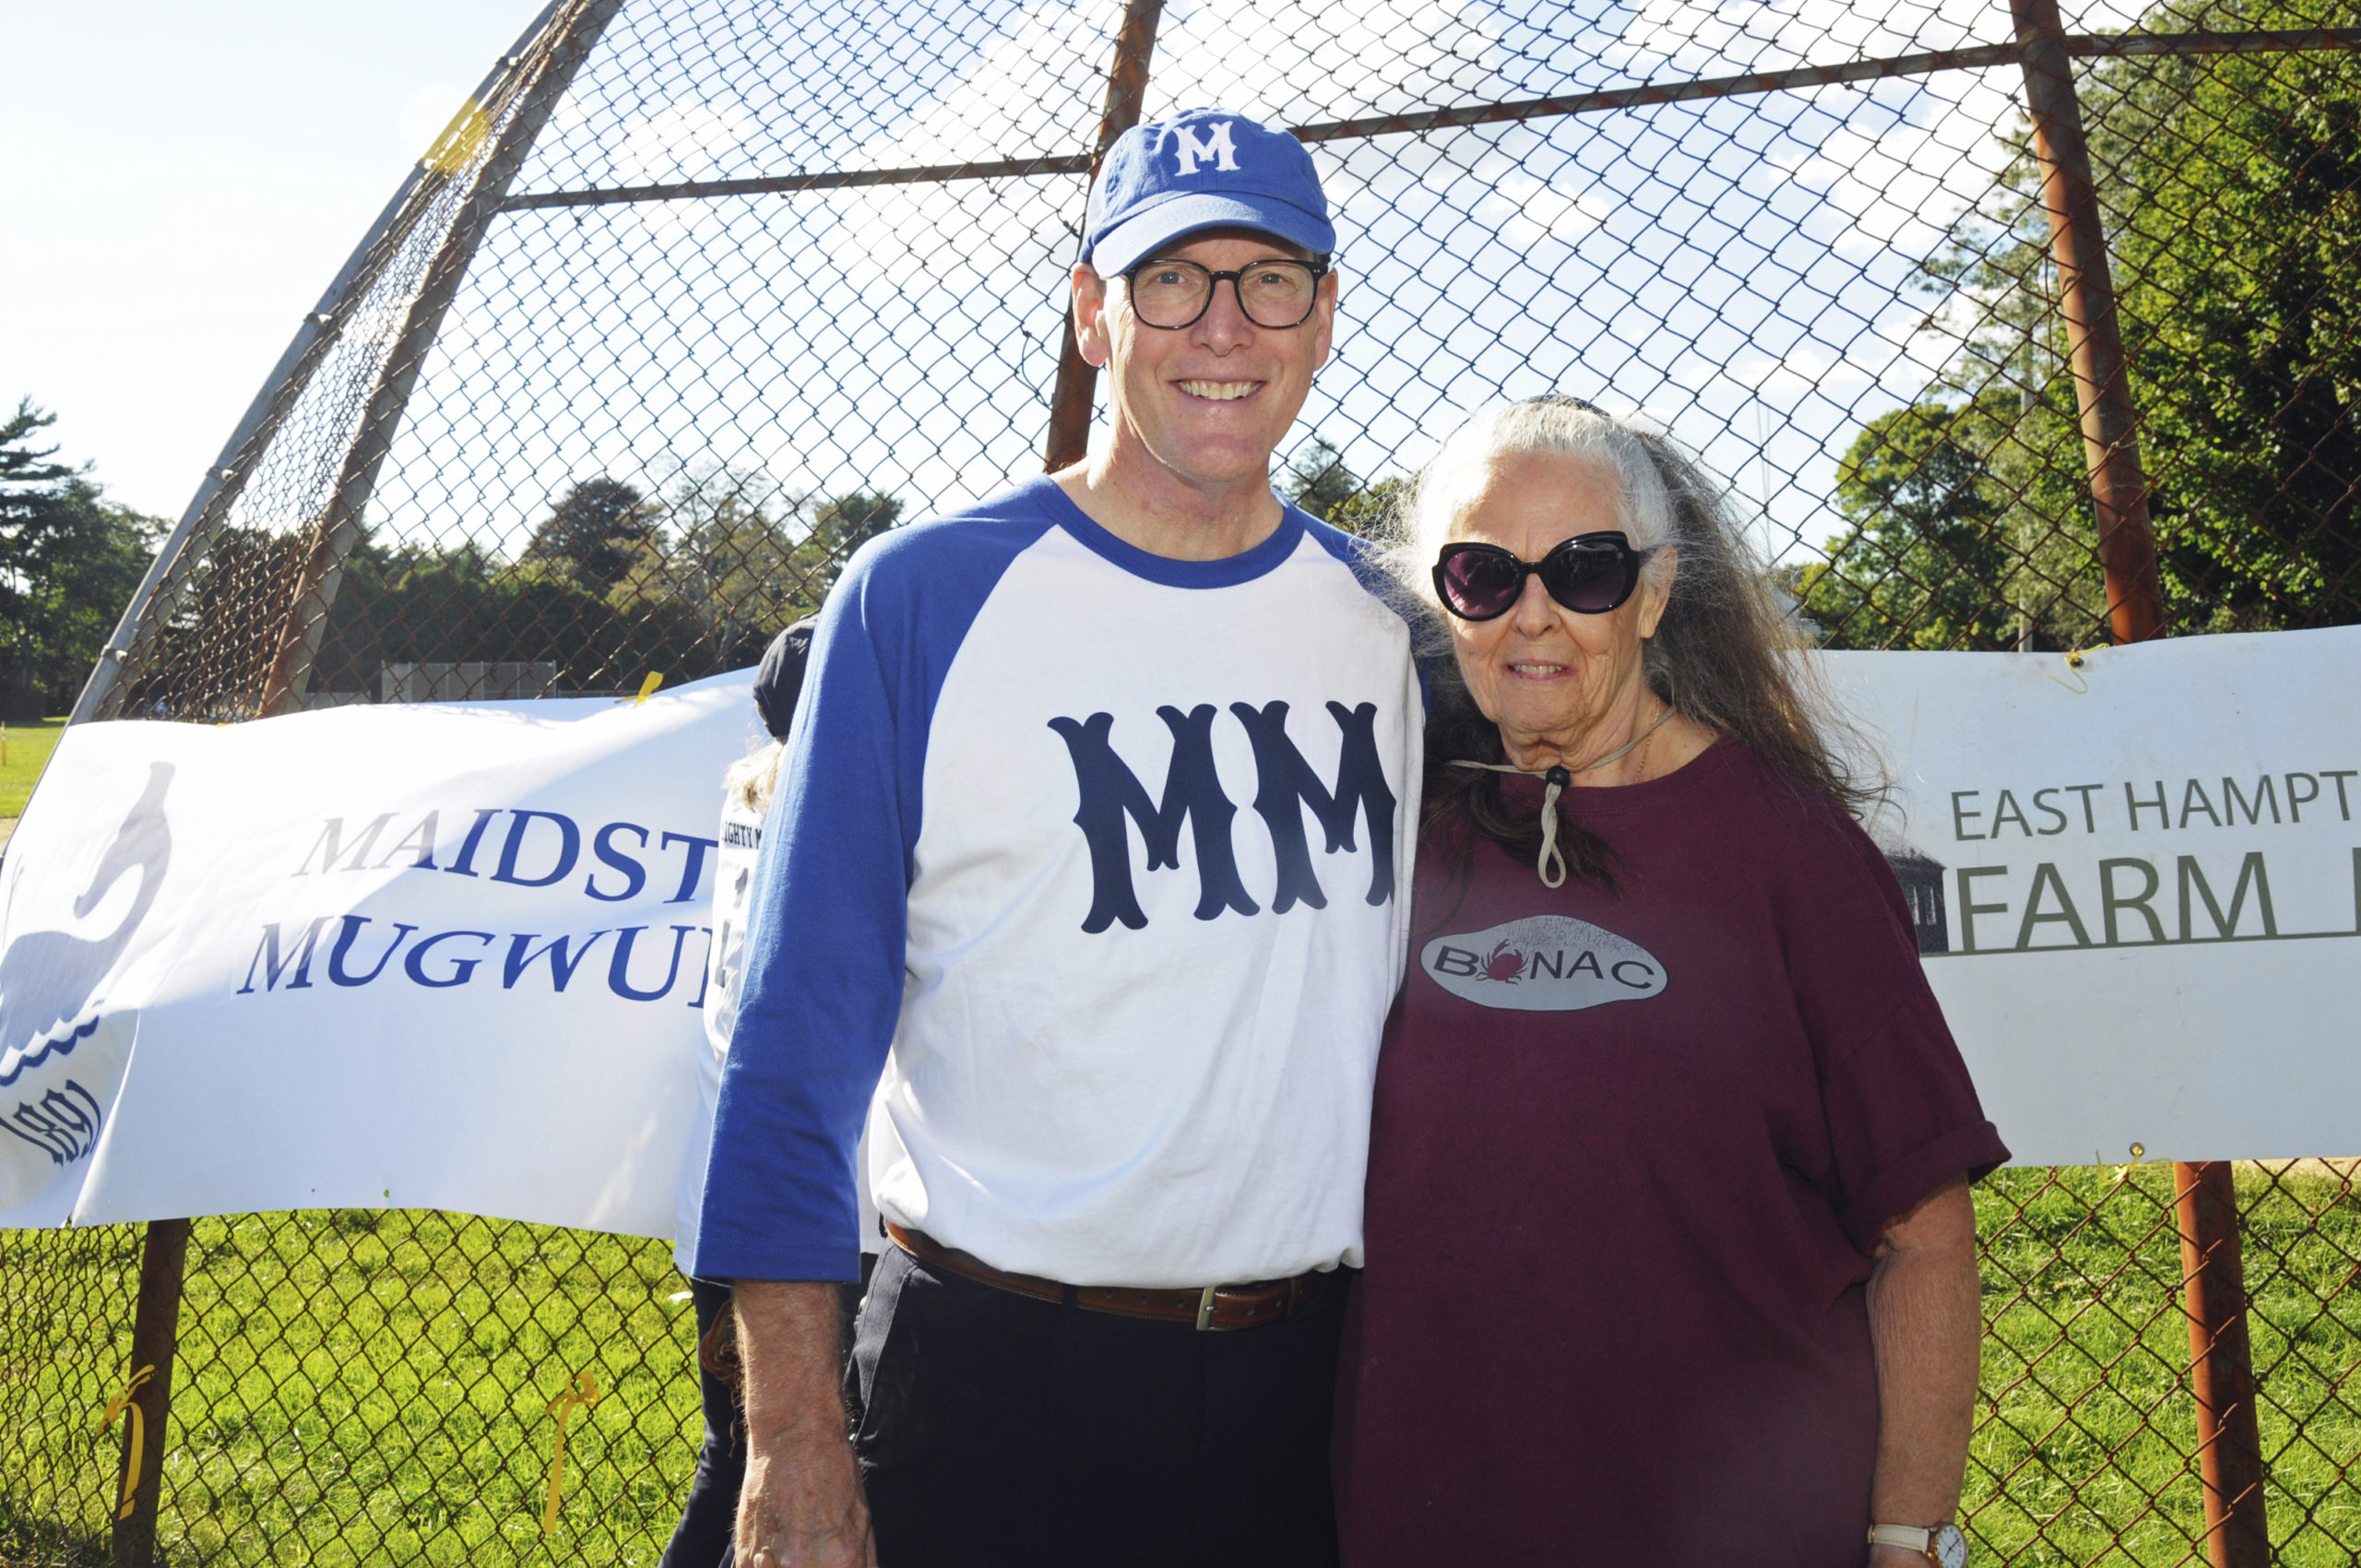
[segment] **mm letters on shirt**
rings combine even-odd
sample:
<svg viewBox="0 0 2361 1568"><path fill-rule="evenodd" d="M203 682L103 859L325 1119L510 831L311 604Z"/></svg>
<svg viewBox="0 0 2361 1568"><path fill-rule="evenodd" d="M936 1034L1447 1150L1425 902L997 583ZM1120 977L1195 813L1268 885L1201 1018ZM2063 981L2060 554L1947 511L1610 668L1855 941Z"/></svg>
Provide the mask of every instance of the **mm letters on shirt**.
<svg viewBox="0 0 2361 1568"><path fill-rule="evenodd" d="M1240 877L1230 837L1237 808L1219 785L1211 741L1217 708L1202 703L1185 713L1169 705L1156 710L1174 741L1161 800L1152 800L1137 777L1112 749L1112 715L1051 719L1048 725L1064 740L1075 770L1079 804L1074 819L1084 834L1091 854L1094 897L1081 930L1094 935L1119 922L1134 931L1148 924L1133 888L1127 820L1140 828L1150 871L1179 867L1180 828L1189 826L1200 879L1195 918L1211 921L1228 909L1250 916L1261 910ZM1355 818L1365 820L1370 839L1370 876L1364 900L1378 907L1392 899L1394 883L1393 827L1396 801L1385 779L1375 737L1376 704L1325 704L1343 738L1334 790L1325 785L1286 733L1288 703L1276 700L1261 707L1234 702L1228 710L1247 731L1258 777L1253 806L1271 836L1277 867L1271 909L1283 914L1299 903L1324 909L1327 900L1313 870L1302 816L1307 804L1324 830L1326 853L1356 852Z"/></svg>

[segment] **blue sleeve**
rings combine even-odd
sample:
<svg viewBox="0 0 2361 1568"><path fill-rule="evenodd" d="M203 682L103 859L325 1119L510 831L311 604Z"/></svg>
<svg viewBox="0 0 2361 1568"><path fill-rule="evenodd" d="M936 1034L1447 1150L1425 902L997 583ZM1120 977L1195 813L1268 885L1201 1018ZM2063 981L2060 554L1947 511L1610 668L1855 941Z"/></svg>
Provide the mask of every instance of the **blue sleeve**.
<svg viewBox="0 0 2361 1568"><path fill-rule="evenodd" d="M860 1237L853 1152L896 1027L904 987L907 896L921 819L927 739L936 695L956 647L1011 559L1047 526L1037 517L987 515L902 529L870 543L850 563L825 604L758 862L736 1022L720 1085L694 1263L701 1278L844 1281L858 1277Z"/></svg>

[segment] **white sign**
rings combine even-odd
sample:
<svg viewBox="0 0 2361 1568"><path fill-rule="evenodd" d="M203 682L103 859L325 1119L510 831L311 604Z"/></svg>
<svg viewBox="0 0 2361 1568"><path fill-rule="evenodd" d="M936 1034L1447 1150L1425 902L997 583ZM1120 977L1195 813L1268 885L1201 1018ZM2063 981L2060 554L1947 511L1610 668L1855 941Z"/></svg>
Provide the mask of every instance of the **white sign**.
<svg viewBox="0 0 2361 1568"><path fill-rule="evenodd" d="M628 707L602 701L353 707L222 729L160 723L89 724L68 731L0 870L0 1225L89 1223L300 1206L424 1206L665 1237L694 1107L719 774L758 738L744 671ZM1918 917L1923 959L1991 1114L2021 1163L2287 1157L2361 1154L2361 629L2179 640L2081 655L1831 654L1831 685L1885 757L1896 790L1874 825ZM1606 1004L1655 981L1651 956L1634 946L1603 974L1562 977L1579 1005Z"/></svg>
<svg viewBox="0 0 2361 1568"><path fill-rule="evenodd" d="M1837 697L1884 751L1897 788L1892 807L1873 825L1913 902L1926 969L1992 1117L2020 1164L2057 1164L2181 1159L2350 1156L2361 1152L2361 628L2171 640L2081 654L1834 654L1825 663Z"/></svg>
<svg viewBox="0 0 2361 1568"><path fill-rule="evenodd" d="M65 734L0 869L0 1225L78 1224L306 1206L433 1206L639 1235L667 1236L694 1109L721 772L760 738L746 671L631 705L587 699L490 704L355 707L223 728L139 721L79 725Z"/></svg>

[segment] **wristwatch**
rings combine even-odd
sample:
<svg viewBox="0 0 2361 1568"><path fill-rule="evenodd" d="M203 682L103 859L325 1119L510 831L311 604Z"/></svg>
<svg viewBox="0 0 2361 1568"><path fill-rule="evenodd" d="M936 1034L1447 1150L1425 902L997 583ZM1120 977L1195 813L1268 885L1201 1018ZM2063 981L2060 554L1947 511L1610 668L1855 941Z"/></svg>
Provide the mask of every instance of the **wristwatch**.
<svg viewBox="0 0 2361 1568"><path fill-rule="evenodd" d="M1946 1524L1932 1527L1873 1525L1868 1534L1869 1544L1889 1546L1924 1554L1928 1561L1940 1568L1965 1568L1969 1557L1964 1535L1955 1525Z"/></svg>

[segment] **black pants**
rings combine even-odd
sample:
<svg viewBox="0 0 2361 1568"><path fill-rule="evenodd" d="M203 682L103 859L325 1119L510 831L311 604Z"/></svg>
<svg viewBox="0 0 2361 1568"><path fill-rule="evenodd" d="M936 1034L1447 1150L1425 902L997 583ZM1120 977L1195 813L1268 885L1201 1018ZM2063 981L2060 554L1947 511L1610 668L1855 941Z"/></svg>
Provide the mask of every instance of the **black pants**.
<svg viewBox="0 0 2361 1568"><path fill-rule="evenodd" d="M684 1512L660 1561L658 1568L715 1568L730 1548L747 1453L742 1423L730 1389L698 1366L705 1433ZM697 1340L701 1345L721 1308L732 1299L730 1285L693 1278L691 1282Z"/></svg>
<svg viewBox="0 0 2361 1568"><path fill-rule="evenodd" d="M985 1568L996 1564L1142 1568L1200 1564L1231 1568L1324 1568L1337 1560L1327 1455L1342 1311L1336 1300L1288 1321L1228 1333L1102 1314L1037 1301L931 1269L889 1246L864 1301L847 1389L858 1422L855 1440L884 1568Z"/></svg>

